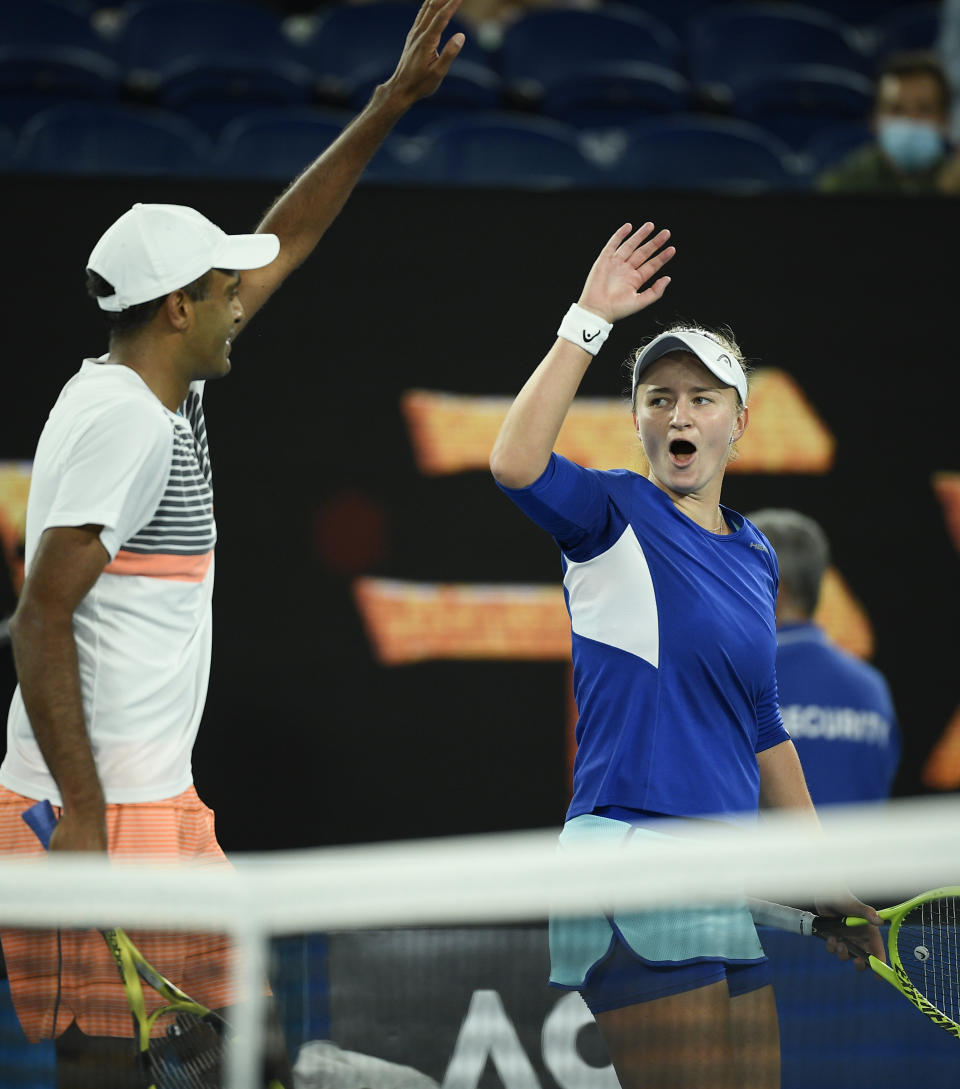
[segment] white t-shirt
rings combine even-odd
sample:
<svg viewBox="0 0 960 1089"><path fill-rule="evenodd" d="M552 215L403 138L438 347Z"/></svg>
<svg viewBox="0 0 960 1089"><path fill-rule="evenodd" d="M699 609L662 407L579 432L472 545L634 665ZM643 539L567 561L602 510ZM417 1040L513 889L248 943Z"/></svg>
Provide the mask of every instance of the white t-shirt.
<svg viewBox="0 0 960 1089"><path fill-rule="evenodd" d="M101 523L100 538L111 560L76 610L73 619L85 718L98 771L108 802L144 802L176 796L192 784L191 753L204 706L210 666L212 628L213 552L216 539L211 473L202 408L203 383L194 383L178 414L167 410L133 369L89 358L63 389L41 434L35 459L26 519L26 566L28 573L41 536L47 528ZM18 686L8 716L7 755L0 768L0 783L19 793L60 804L60 793L38 749Z"/></svg>

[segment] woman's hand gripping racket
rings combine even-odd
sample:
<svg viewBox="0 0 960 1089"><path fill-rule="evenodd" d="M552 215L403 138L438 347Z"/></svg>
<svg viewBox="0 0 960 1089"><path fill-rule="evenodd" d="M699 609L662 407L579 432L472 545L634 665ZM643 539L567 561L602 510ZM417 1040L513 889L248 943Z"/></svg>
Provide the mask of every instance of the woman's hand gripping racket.
<svg viewBox="0 0 960 1089"><path fill-rule="evenodd" d="M220 1086L224 1033L229 1029L223 1018L189 996L153 968L121 928L100 930L118 968L133 1020L138 1060L148 1089L213 1089ZM49 801L40 801L21 815L46 848L58 820ZM143 982L162 998L162 1005L148 1015L143 990ZM172 1020L163 1036L151 1039L151 1032L156 1022L165 1017Z"/></svg>
<svg viewBox="0 0 960 1089"><path fill-rule="evenodd" d="M847 944L854 956L865 956L873 971L893 986L936 1024L956 1037L960 1037L960 886L936 888L897 905L879 910L878 915L891 925L887 937L888 964L860 949L850 939L844 928L868 925L866 919L855 917L827 917L794 908L759 900L750 900L751 913L757 924L824 939L836 938Z"/></svg>

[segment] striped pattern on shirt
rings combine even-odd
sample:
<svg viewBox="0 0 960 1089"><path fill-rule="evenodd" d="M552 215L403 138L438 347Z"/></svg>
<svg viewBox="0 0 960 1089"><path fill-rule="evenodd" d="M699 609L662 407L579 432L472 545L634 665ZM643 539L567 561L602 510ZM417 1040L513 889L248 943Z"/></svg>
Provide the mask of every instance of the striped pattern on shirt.
<svg viewBox="0 0 960 1089"><path fill-rule="evenodd" d="M107 573L121 575L140 575L184 581L201 581L207 573L216 541L216 527L213 511L212 472L201 395L191 391L182 406L174 426L171 471L164 493L151 520L124 543L113 560L105 569Z"/></svg>

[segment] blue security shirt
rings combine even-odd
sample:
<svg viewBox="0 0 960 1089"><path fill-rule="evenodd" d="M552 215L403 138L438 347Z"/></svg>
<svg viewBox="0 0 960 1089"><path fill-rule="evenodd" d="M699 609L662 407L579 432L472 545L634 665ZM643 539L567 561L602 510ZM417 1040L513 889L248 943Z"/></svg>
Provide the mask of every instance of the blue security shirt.
<svg viewBox="0 0 960 1089"><path fill-rule="evenodd" d="M887 682L875 668L829 643L820 627L810 623L783 625L778 631L777 674L782 718L799 753L809 791L816 805L888 799L899 761L901 748L900 732Z"/></svg>
<svg viewBox="0 0 960 1089"><path fill-rule="evenodd" d="M571 620L575 695L579 714L573 796L566 819L610 806L672 816L712 816L757 811L759 790L758 752L788 740L779 715L775 673L776 644L774 610L778 581L778 563L769 542L747 519L723 508L728 524L739 526L723 537L707 531L679 511L665 492L634 472L588 470L554 454L542 476L526 489L502 489L531 519L553 536L561 548L565 597Z"/></svg>

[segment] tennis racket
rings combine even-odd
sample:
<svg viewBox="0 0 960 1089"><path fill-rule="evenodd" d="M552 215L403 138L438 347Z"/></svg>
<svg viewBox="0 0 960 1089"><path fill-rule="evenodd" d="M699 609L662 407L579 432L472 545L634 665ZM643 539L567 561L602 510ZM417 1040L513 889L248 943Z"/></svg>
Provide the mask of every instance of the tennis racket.
<svg viewBox="0 0 960 1089"><path fill-rule="evenodd" d="M887 940L889 965L864 951L843 932L843 928L867 925L867 920L857 917L824 917L807 911L759 900L749 900L755 923L808 936L841 938L855 956L864 956L874 972L893 986L936 1024L956 1037L960 1037L960 886L935 888L897 905L879 910L880 917L890 924Z"/></svg>
<svg viewBox="0 0 960 1089"><path fill-rule="evenodd" d="M152 967L120 927L100 931L116 963L132 1015L137 1051L137 1061L148 1089L216 1089L220 1086L224 1040L228 1027L222 1017L192 998ZM28 809L21 815L46 848L58 820L49 801L43 800ZM161 997L163 1005L148 1014L142 984L147 985ZM163 1035L151 1039L151 1030L163 1017L171 1022Z"/></svg>

